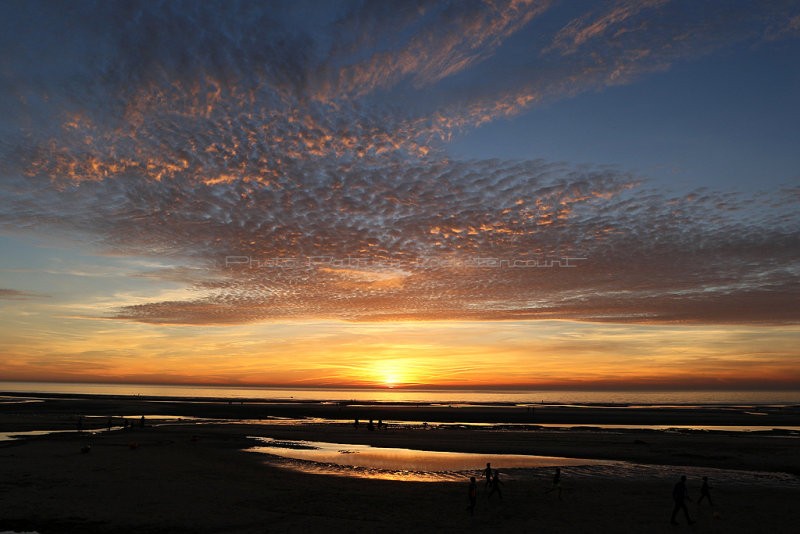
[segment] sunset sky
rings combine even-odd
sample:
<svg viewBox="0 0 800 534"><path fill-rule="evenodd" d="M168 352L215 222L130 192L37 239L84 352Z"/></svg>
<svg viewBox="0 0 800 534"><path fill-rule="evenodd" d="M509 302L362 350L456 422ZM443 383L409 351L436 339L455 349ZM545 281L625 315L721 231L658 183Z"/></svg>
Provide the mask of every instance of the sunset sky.
<svg viewBox="0 0 800 534"><path fill-rule="evenodd" d="M794 0L423 1L159 2L24 1L0 3L0 380L28 380L314 386L412 386L651 389L800 388L800 4Z"/></svg>

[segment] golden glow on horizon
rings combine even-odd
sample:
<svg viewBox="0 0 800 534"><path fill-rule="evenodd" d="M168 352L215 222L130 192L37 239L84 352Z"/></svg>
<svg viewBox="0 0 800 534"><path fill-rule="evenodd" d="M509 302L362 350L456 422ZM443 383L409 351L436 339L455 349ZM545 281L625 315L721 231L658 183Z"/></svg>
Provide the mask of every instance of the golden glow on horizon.
<svg viewBox="0 0 800 534"><path fill-rule="evenodd" d="M701 388L749 387L759 383L771 388L793 387L800 383L797 349L800 327L712 327L593 325L564 321L518 322L439 322L373 323L316 322L208 328L188 327L161 327L129 323L109 329L106 321L69 319L53 325L51 335L45 338L18 325L26 318L6 314L0 323L5 345L2 357L4 379L192 384L324 386L393 388L429 386L461 387L642 388L654 387Z"/></svg>

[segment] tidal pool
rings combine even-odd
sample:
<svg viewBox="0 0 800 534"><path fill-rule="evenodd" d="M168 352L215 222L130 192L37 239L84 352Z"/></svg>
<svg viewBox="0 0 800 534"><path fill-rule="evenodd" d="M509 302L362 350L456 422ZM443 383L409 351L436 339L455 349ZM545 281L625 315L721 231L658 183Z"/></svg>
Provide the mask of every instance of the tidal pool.
<svg viewBox="0 0 800 534"><path fill-rule="evenodd" d="M615 461L512 454L486 454L419 450L309 441L294 441L257 437L260 445L245 450L249 452L267 454L274 458L270 463L282 467L300 471L345 476L426 481L463 480L466 472L483 470L487 462L502 473L504 469L537 468L564 466L610 465L620 463Z"/></svg>
<svg viewBox="0 0 800 534"><path fill-rule="evenodd" d="M549 481L555 467L562 468L563 480L566 485L588 478L605 478L639 480L648 479L660 479L669 487L683 474L695 483L705 475L716 483L732 486L763 487L800 487L800 477L789 473L767 472L687 466L676 466L640 464L624 461L509 454L484 454L419 450L309 441L280 440L266 437L253 437L261 443L245 451L265 455L269 464L282 468L308 473L361 478L385 479L420 482L462 482L470 476L480 477L487 462L501 473L501 479L523 481L541 480Z"/></svg>

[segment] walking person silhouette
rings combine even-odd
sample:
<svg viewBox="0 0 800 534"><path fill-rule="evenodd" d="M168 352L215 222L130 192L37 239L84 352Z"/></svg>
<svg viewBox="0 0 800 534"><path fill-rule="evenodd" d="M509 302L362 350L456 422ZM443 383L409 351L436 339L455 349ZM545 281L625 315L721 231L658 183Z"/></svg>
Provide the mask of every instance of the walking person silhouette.
<svg viewBox="0 0 800 534"><path fill-rule="evenodd" d="M709 503L712 507L714 506L710 494L710 490L711 488L708 483L708 477L703 475L703 483L701 487L701 495L697 502L698 506L702 502L704 498L707 498Z"/></svg>
<svg viewBox="0 0 800 534"><path fill-rule="evenodd" d="M489 498L496 492L499 496L501 500L503 499L501 489L500 491L500 486L502 483L499 478L499 474L500 474L498 470L494 470L494 473L492 477L490 487L490 491L487 496L487 500Z"/></svg>
<svg viewBox="0 0 800 534"><path fill-rule="evenodd" d="M486 467L483 471L482 473L485 478L485 487L488 487L490 485L492 477L492 472L491 463L487 462Z"/></svg>
<svg viewBox="0 0 800 534"><path fill-rule="evenodd" d="M469 511L470 515L474 515L474 511L476 503L477 489L477 484L476 479L473 475L470 479L468 495L468 499L469 503L467 510Z"/></svg>
<svg viewBox="0 0 800 534"><path fill-rule="evenodd" d="M560 481L561 475L560 467L557 467L555 471L551 488L545 491L545 495L549 493L556 490L558 491L558 497L560 501L562 498L561 496L562 490Z"/></svg>
<svg viewBox="0 0 800 534"><path fill-rule="evenodd" d="M688 523L690 525L694 523L691 519L688 512L685 501L689 500L688 493L686 486L686 476L682 474L680 481L674 485L672 496L675 504L673 510L670 523L677 526L676 516L679 510L682 509Z"/></svg>

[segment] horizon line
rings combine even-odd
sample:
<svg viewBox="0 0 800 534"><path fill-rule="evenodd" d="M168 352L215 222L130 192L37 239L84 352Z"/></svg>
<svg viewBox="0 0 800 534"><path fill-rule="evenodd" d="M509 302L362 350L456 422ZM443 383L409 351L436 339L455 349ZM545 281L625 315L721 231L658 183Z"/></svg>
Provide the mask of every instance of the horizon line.
<svg viewBox="0 0 800 534"><path fill-rule="evenodd" d="M26 383L125 386L187 387L246 389L351 390L360 390L390 392L438 390L443 391L572 391L599 392L685 392L708 391L730 392L739 391L797 391L800 385L776 383L711 385L699 384L681 387L671 384L636 385L622 386L617 384L573 385L539 384L457 385L435 384L377 385L291 384L256 384L193 382L155 382L121 381L4 379L0 383Z"/></svg>

